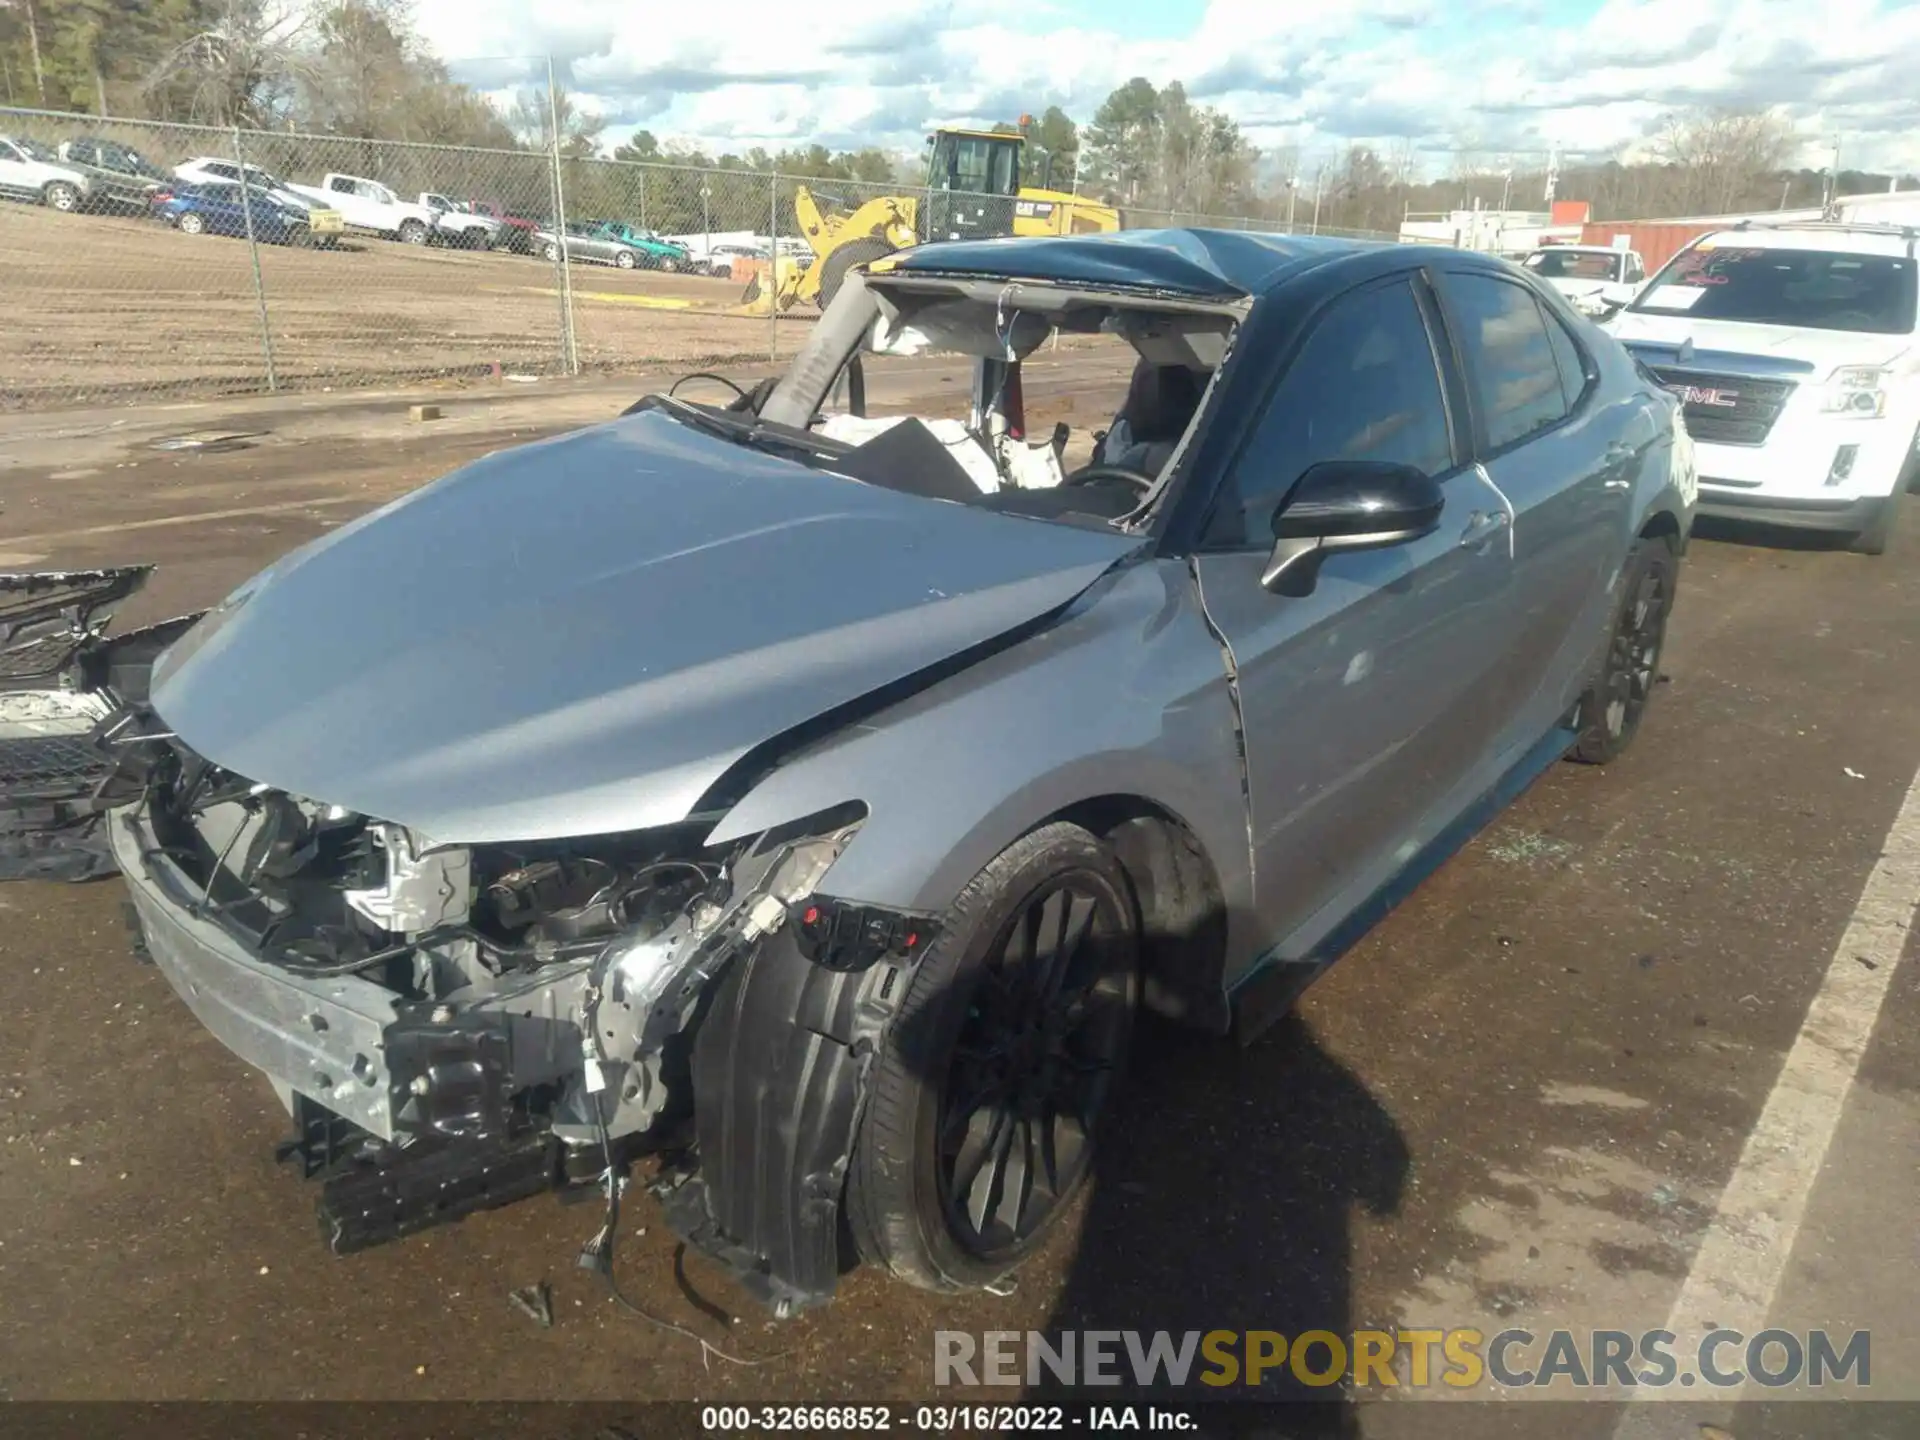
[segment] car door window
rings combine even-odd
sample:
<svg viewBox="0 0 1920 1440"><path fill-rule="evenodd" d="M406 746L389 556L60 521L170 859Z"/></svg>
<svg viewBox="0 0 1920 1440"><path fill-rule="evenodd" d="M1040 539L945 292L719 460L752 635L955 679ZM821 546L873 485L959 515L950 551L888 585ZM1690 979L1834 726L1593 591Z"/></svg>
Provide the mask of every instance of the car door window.
<svg viewBox="0 0 1920 1440"><path fill-rule="evenodd" d="M1217 499L1203 537L1208 548L1271 545L1271 520L1277 505L1309 467L1330 460L1401 462L1434 476L1454 468L1448 414L1432 339L1409 278L1403 277L1337 299L1318 319L1270 397L1257 428Z"/></svg>
<svg viewBox="0 0 1920 1440"><path fill-rule="evenodd" d="M1531 292L1520 283L1489 275L1454 272L1446 280L1453 321L1477 397L1489 450L1502 450L1562 421L1569 409L1546 320Z"/></svg>
<svg viewBox="0 0 1920 1440"><path fill-rule="evenodd" d="M1569 412L1576 408L1595 379L1588 358L1560 318L1542 305L1549 341L1561 382L1562 397Z"/></svg>

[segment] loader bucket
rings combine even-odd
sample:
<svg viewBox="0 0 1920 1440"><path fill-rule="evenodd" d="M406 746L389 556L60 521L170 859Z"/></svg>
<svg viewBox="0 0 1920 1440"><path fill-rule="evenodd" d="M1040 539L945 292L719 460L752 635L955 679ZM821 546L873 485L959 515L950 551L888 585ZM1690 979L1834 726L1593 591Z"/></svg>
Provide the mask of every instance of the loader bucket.
<svg viewBox="0 0 1920 1440"><path fill-rule="evenodd" d="M789 260L783 259L776 263L774 276L770 278L766 269L757 269L751 274L739 301L726 313L741 316L765 316L790 310L795 303L802 274Z"/></svg>

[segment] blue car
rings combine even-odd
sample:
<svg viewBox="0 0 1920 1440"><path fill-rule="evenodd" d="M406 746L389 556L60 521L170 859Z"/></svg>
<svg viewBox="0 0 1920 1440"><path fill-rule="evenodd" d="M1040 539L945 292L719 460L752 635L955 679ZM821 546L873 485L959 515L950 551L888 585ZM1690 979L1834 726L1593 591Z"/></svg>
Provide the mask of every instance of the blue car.
<svg viewBox="0 0 1920 1440"><path fill-rule="evenodd" d="M308 218L304 211L277 201L261 191L234 184L176 185L153 196L153 214L187 235L207 233L246 236L250 218L253 237L264 243L302 245L310 241Z"/></svg>

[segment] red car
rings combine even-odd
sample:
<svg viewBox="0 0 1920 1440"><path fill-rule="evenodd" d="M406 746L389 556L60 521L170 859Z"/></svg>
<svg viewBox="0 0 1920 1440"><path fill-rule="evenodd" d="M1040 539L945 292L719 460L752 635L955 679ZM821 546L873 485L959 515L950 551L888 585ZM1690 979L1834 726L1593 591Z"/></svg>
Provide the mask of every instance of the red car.
<svg viewBox="0 0 1920 1440"><path fill-rule="evenodd" d="M500 222L501 229L494 247L524 254L535 254L535 233L539 225L534 221L511 213L499 201L472 199L468 201L475 212L489 216Z"/></svg>

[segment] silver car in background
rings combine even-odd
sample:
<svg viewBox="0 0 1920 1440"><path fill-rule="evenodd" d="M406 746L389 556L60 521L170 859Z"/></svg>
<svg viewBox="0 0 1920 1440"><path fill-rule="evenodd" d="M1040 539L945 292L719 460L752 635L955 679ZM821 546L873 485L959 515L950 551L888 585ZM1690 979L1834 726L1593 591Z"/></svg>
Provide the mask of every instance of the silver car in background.
<svg viewBox="0 0 1920 1440"><path fill-rule="evenodd" d="M1451 250L1222 232L1174 231L920 246L854 272L784 376L724 406L650 395L618 420L489 456L283 557L200 619L108 642L100 618L140 571L14 577L0 584L0 636L17 692L51 706L0 763L0 865L43 875L124 874L145 948L204 1026L268 1077L293 1116L333 1248L349 1250L661 1153L652 1189L672 1225L781 1313L827 1300L843 1267L843 1228L862 1258L933 1290L989 1285L1032 1251L1081 1186L1141 1007L1220 1033L1273 1020L1372 918L1557 759L1609 762L1632 740L1653 688L1696 487L1676 400L1549 289L1503 261ZM1127 398L1086 465L1026 440L1020 364L1057 334L1119 337L1137 359ZM866 356L935 350L974 357L964 420L864 416ZM79 733L97 741L83 792L70 765Z"/></svg>

